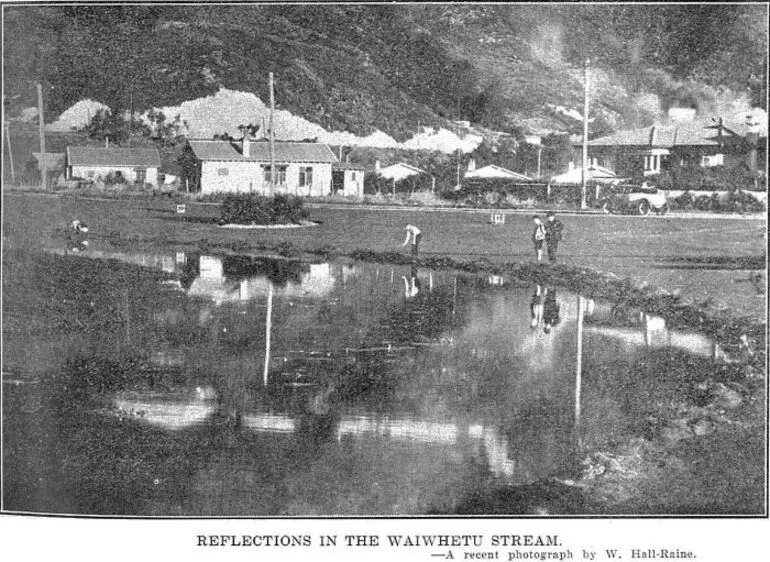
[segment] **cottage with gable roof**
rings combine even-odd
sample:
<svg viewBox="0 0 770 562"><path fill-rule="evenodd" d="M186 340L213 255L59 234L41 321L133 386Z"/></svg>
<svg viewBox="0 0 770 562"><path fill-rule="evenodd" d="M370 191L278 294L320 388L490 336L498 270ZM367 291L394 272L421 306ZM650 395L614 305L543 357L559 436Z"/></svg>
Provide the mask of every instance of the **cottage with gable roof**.
<svg viewBox="0 0 770 562"><path fill-rule="evenodd" d="M79 178L95 180L99 179L103 180L110 175L116 178L121 178L127 183L158 185L158 170L162 164L158 150L154 148L106 148L87 146L69 146L66 153L66 169L67 179Z"/></svg>
<svg viewBox="0 0 770 562"><path fill-rule="evenodd" d="M190 191L197 191L203 194L217 192L271 194L270 185L272 181L270 147L268 141L253 141L245 136L240 142L228 140L189 140L182 158L183 179ZM332 193L332 166L339 160L327 145L318 143L274 141L275 180L274 193L301 196L326 196Z"/></svg>

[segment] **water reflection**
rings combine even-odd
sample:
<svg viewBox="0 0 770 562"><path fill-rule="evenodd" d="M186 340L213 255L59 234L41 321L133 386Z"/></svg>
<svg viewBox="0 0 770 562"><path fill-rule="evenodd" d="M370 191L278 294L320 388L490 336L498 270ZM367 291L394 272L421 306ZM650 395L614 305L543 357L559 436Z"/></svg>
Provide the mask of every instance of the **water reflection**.
<svg viewBox="0 0 770 562"><path fill-rule="evenodd" d="M593 301L553 286L519 287L497 279L418 270L415 263L404 267L341 262L305 263L286 260L173 253L167 255L112 252L95 249L88 256L157 269L168 274L147 303L123 301L127 322L116 329L126 352L132 350L146 360L126 387L106 388L97 395L112 408L98 409L91 416L121 415L132 425L168 432L172 443L159 439L153 454L140 459L150 464L173 453L185 455L186 472L175 476L184 492L172 497L138 495L136 512L199 514L372 514L417 513L451 505L469 491L496 482L523 485L548 476L575 457L582 444L612 438L634 426L647 401L659 399L652 374L675 353L687 354L694 369L719 354L713 342L698 334L669 329L663 320L631 309ZM115 441L108 424L94 423L93 448ZM127 442L119 452L129 457L140 454ZM110 473L102 482L105 487L126 476Z"/></svg>

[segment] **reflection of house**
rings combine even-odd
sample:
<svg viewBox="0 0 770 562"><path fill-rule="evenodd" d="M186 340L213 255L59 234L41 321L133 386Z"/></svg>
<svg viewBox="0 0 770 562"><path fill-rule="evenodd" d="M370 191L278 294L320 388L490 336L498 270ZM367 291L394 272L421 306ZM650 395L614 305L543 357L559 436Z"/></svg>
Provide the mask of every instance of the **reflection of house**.
<svg viewBox="0 0 770 562"><path fill-rule="evenodd" d="M208 387L198 387L193 391L178 393L140 392L121 392L113 399L113 405L122 414L136 417L139 422L169 430L178 430L205 423L216 412L216 403L211 399L214 394L213 388Z"/></svg>
<svg viewBox="0 0 770 562"><path fill-rule="evenodd" d="M361 197L363 196L365 168L362 166L345 162L343 163L334 163L332 166L332 193L336 195Z"/></svg>
<svg viewBox="0 0 770 562"><path fill-rule="evenodd" d="M719 118L718 121L673 122L644 128L624 130L588 141L590 164L606 166L621 175L632 176L659 174L663 170L676 167L693 165L707 167L722 165L729 168L745 163L749 168L756 169L757 162L765 162L767 132L760 132L756 125L747 123L731 123Z"/></svg>
<svg viewBox="0 0 770 562"><path fill-rule="evenodd" d="M76 146L67 147L66 160L68 178L103 179L110 175L129 183L149 184L155 186L158 182L158 170L161 164L160 157L156 148L107 148Z"/></svg>
<svg viewBox="0 0 770 562"><path fill-rule="evenodd" d="M663 318L640 313L638 325L627 327L612 326L616 323L610 308L605 306L596 306L591 313L586 314L586 325L584 329L586 334L596 334L609 337L622 342L632 348L675 348L696 356L708 357L716 359L723 355L722 350L713 339L702 334L668 329Z"/></svg>
<svg viewBox="0 0 770 562"><path fill-rule="evenodd" d="M192 283L188 291L188 295L204 297L212 300L217 304L246 301L266 297L271 286L276 297L300 298L305 297L323 297L331 292L335 284L335 278L330 263L308 264L297 280L289 279L283 284L277 284L264 275L228 278L222 258L201 255L200 260L200 275Z"/></svg>
<svg viewBox="0 0 770 562"><path fill-rule="evenodd" d="M252 192L265 195L270 194L269 187L272 180L270 147L268 142L256 142L244 137L240 142L217 140L189 140L183 158L183 175L191 190L203 193L224 192ZM338 159L327 145L318 143L275 142L273 159L275 163L275 193L303 196L326 196L332 193L332 166Z"/></svg>

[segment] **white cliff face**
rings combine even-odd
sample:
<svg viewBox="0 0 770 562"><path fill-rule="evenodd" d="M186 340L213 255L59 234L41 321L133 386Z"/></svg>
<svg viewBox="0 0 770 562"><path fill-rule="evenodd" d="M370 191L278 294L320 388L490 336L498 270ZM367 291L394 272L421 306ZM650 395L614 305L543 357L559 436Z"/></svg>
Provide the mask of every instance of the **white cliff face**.
<svg viewBox="0 0 770 562"><path fill-rule="evenodd" d="M316 138L321 143L352 146L436 150L451 153L457 151L472 152L482 140L482 136L470 134L461 137L445 129L437 130L423 127L417 135L404 143L400 143L379 129L366 137L360 137L344 131L328 131L318 125L284 110L278 109L273 117L276 140L299 140ZM221 88L215 95L184 102L180 105L157 108L165 114L168 119L173 119L177 115L188 124L188 133L191 138L211 138L214 134L226 132L235 137L240 136L239 125L252 123L260 126L260 134L265 134L269 116L269 109L264 102L252 93L236 91ZM83 100L65 111L57 121L46 128L52 131L67 131L85 126L97 110L106 106L90 100Z"/></svg>

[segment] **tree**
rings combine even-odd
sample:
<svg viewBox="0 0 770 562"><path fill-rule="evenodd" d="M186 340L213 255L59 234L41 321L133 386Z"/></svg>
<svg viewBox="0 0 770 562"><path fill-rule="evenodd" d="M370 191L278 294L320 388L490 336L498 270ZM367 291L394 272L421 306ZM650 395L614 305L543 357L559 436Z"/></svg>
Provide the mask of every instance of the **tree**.
<svg viewBox="0 0 770 562"><path fill-rule="evenodd" d="M91 138L102 141L106 138L111 142L117 145L121 145L127 141L129 137L129 127L131 126L133 132L142 128L142 124L134 121L130 124L122 115L117 112L113 113L109 110L99 109L83 130Z"/></svg>

